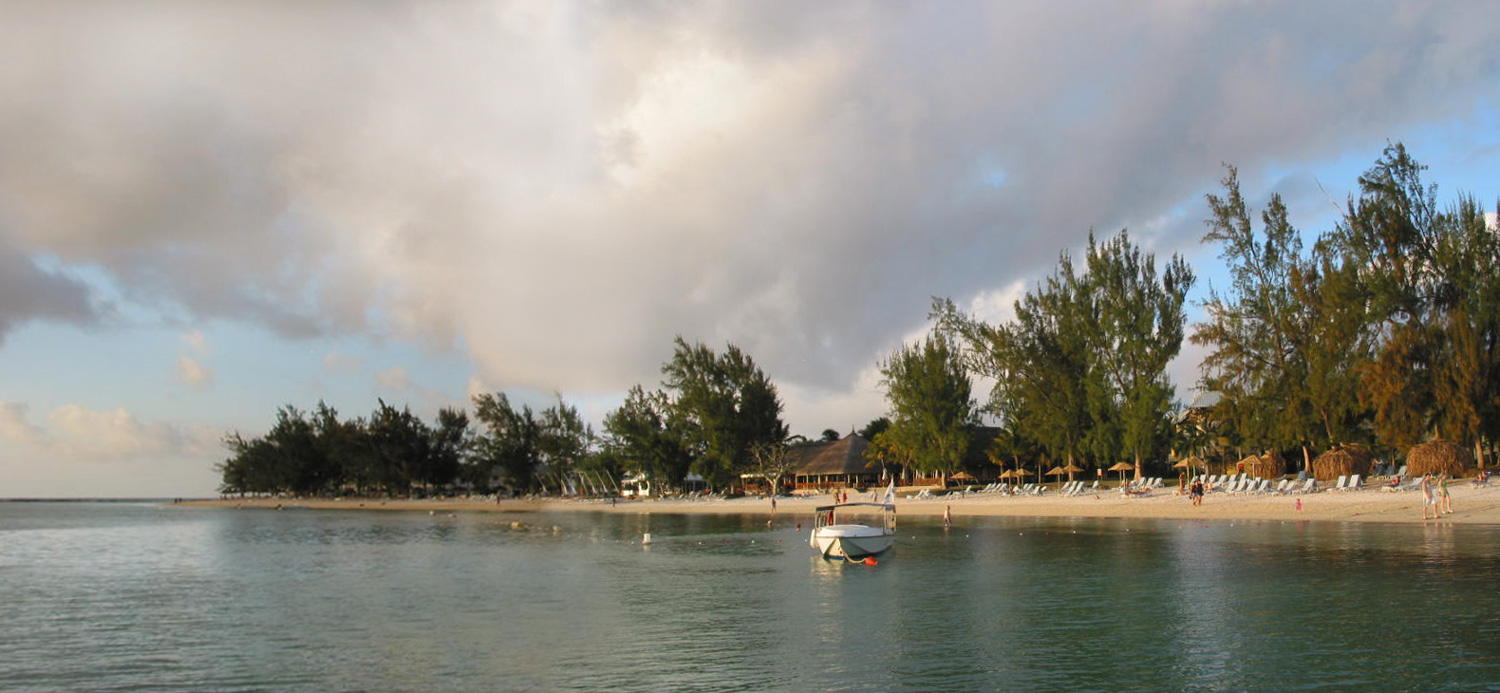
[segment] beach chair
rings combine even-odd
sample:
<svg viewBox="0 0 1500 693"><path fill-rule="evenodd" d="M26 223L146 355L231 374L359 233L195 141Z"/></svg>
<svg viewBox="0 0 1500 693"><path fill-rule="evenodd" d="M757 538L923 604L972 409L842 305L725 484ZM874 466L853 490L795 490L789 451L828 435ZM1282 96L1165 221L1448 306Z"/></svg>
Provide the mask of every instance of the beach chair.
<svg viewBox="0 0 1500 693"><path fill-rule="evenodd" d="M1098 492L1100 489L1100 483L1101 483L1099 479L1095 479L1091 486L1088 489L1089 492Z"/></svg>
<svg viewBox="0 0 1500 693"><path fill-rule="evenodd" d="M1346 488L1346 490L1353 491L1358 491L1362 490L1362 480L1361 475L1355 474L1357 475L1352 475Z"/></svg>
<svg viewBox="0 0 1500 693"><path fill-rule="evenodd" d="M1408 466L1406 465L1401 465L1399 469L1395 475L1404 478L1407 476Z"/></svg>
<svg viewBox="0 0 1500 693"><path fill-rule="evenodd" d="M1284 494L1288 493L1292 484L1292 480L1283 478L1277 485L1274 490L1275 493L1280 494Z"/></svg>
<svg viewBox="0 0 1500 693"><path fill-rule="evenodd" d="M1330 490L1337 491L1341 491L1346 490L1348 481L1348 475L1340 475L1337 480L1335 487Z"/></svg>

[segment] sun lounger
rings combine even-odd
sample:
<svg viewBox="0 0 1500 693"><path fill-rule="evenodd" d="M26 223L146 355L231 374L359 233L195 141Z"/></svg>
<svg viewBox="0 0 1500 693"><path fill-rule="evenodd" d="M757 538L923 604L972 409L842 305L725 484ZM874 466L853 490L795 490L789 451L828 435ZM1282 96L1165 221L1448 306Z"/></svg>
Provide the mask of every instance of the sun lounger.
<svg viewBox="0 0 1500 693"><path fill-rule="evenodd" d="M1361 475L1352 475L1346 488L1346 490L1353 491L1357 491L1362 490L1363 486Z"/></svg>
<svg viewBox="0 0 1500 693"><path fill-rule="evenodd" d="M1337 480L1336 485L1330 490L1337 491L1344 491L1347 487L1348 479L1348 475L1340 475Z"/></svg>

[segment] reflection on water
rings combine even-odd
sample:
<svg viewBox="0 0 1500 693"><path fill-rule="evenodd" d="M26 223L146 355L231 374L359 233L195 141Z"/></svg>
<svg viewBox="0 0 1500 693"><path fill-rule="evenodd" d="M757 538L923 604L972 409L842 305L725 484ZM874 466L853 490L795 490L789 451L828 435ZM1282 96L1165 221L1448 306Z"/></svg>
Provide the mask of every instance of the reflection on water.
<svg viewBox="0 0 1500 693"><path fill-rule="evenodd" d="M582 514L457 514L223 510L75 504L0 504L0 690L128 689L181 690L1267 690L1494 690L1500 680L1500 597L1494 587L1499 531L1474 527L1053 519L970 519L946 531L935 520L903 518L896 547L873 566L820 559L790 516L767 528L764 517Z"/></svg>

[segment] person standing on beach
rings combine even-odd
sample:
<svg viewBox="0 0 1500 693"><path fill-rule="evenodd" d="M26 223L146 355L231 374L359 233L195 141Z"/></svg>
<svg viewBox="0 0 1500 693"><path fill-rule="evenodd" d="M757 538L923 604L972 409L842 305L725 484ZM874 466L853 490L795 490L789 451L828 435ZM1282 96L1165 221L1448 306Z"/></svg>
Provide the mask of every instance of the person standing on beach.
<svg viewBox="0 0 1500 693"><path fill-rule="evenodd" d="M1189 494L1193 505L1196 506L1201 506L1202 499L1204 494L1204 487L1201 480L1195 480L1190 488Z"/></svg>
<svg viewBox="0 0 1500 693"><path fill-rule="evenodd" d="M1439 499L1438 511L1442 514L1453 514L1451 496L1449 490L1449 483L1450 479L1447 473L1439 476L1438 501Z"/></svg>
<svg viewBox="0 0 1500 693"><path fill-rule="evenodd" d="M1422 498L1422 518L1424 521L1428 519L1428 512L1431 508L1433 515L1431 519L1439 519L1429 475L1423 475L1420 483L1420 487Z"/></svg>

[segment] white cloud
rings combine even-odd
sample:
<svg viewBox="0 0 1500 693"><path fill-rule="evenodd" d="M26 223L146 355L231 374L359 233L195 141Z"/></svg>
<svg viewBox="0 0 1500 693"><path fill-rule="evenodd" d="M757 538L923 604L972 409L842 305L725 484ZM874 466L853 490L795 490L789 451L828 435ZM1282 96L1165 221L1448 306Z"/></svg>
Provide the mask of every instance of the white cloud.
<svg viewBox="0 0 1500 693"><path fill-rule="evenodd" d="M181 354L178 359L176 368L179 381L194 389L203 390L213 383L213 371L197 360L185 354Z"/></svg>
<svg viewBox="0 0 1500 693"><path fill-rule="evenodd" d="M384 388L399 391L405 391L413 388L407 368L398 366L382 371L377 374L377 382Z"/></svg>
<svg viewBox="0 0 1500 693"><path fill-rule="evenodd" d="M29 421L29 408L25 403L11 402L0 402L0 438L14 442L32 445L40 444L45 439L45 432L40 428Z"/></svg>
<svg viewBox="0 0 1500 693"><path fill-rule="evenodd" d="M211 351L206 338L201 331L196 330L180 335L187 349L180 353L176 365L176 374L178 381L196 390L204 390L213 383L214 373L201 359L209 355Z"/></svg>
<svg viewBox="0 0 1500 693"><path fill-rule="evenodd" d="M183 341L190 351L199 356L206 356L210 354L211 350L206 337L201 331L197 330L192 331L181 335Z"/></svg>
<svg viewBox="0 0 1500 693"><path fill-rule="evenodd" d="M867 369L925 318L930 296L946 296L1003 317L1011 296L1053 267L1059 249L1079 246L1089 229L1133 228L1145 246L1165 250L1196 242L1193 207L1231 161L1251 175L1287 161L1327 161L1356 146L1373 158L1385 139L1495 105L1490 73L1500 54L1492 33L1500 8L1483 2L1418 9L1394 0L1364 6L1152 3L666 4L203 3L191 8L145 0L87 4L21 0L0 36L0 159L28 164L0 169L0 328L29 319L99 319L83 283L38 269L33 257L99 269L129 301L176 315L254 322L291 337L359 333L466 350L483 382L589 398L657 381L673 336L746 348L809 413L860 394ZM191 340L178 366L183 382L206 384L208 345ZM414 388L409 375L388 370L376 377L388 389ZM325 357L327 370L360 365Z"/></svg>
<svg viewBox="0 0 1500 693"><path fill-rule="evenodd" d="M49 411L44 426L31 423L26 403L0 402L0 476L6 479L3 497L133 497L198 496L210 493L218 483L212 464L226 456L220 444L222 432L214 427L158 421L144 421L128 410L95 411L78 405L64 405Z"/></svg>
<svg viewBox="0 0 1500 693"><path fill-rule="evenodd" d="M333 373L350 373L357 372L363 368L364 360L357 356L343 354L337 351L329 351L323 358L323 366L325 371Z"/></svg>
<svg viewBox="0 0 1500 693"><path fill-rule="evenodd" d="M94 411L75 405L66 405L55 409L48 416L51 445L66 454L94 457L133 457L182 454L204 455L218 445L219 433L207 427L182 427L163 422L142 422L128 410Z"/></svg>

